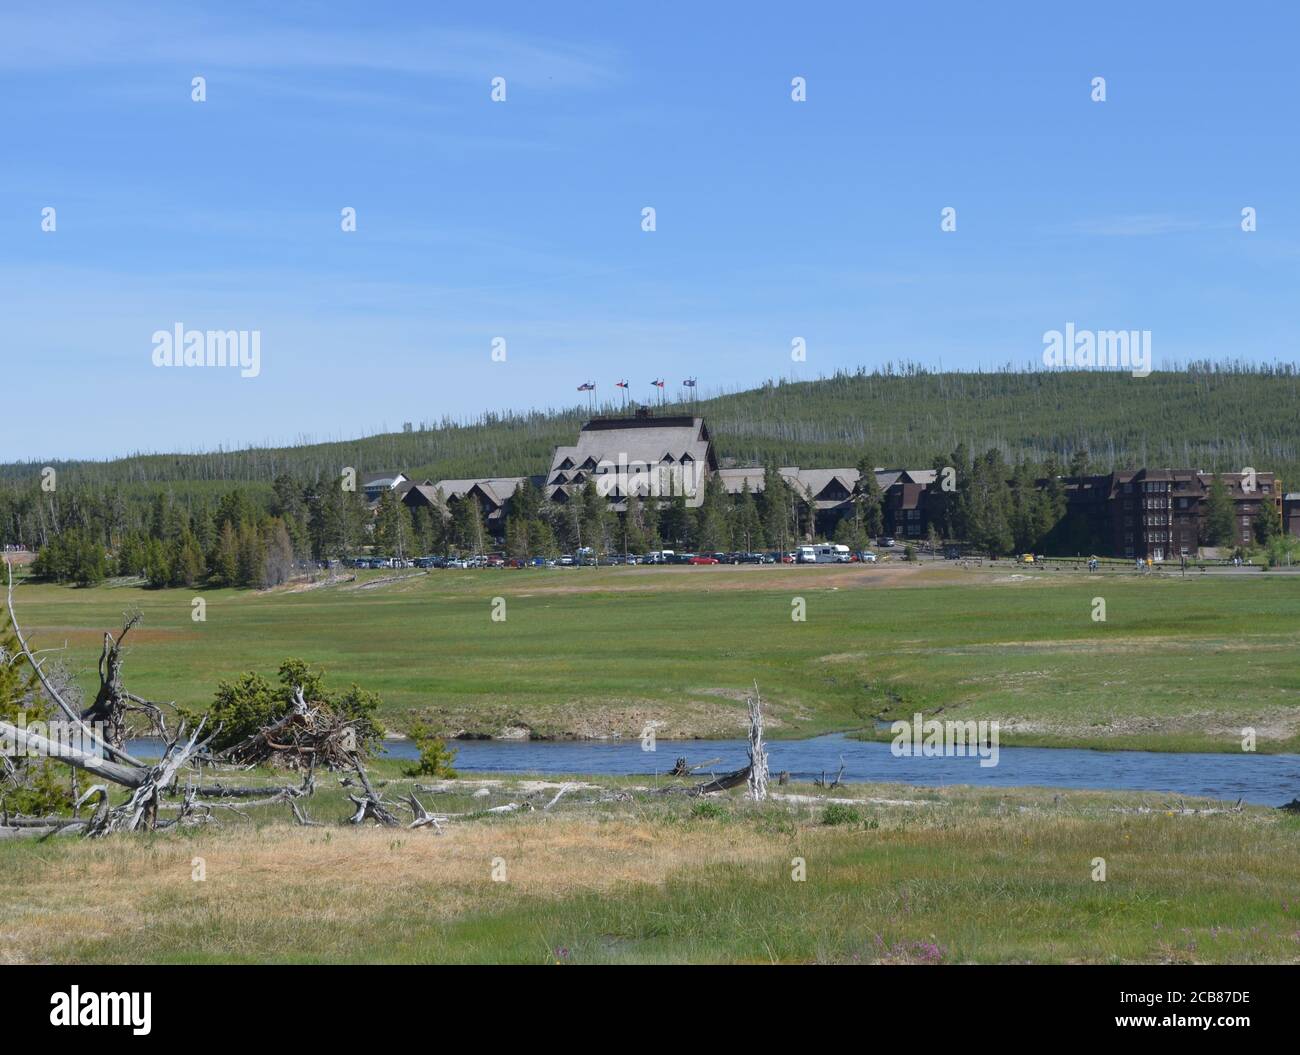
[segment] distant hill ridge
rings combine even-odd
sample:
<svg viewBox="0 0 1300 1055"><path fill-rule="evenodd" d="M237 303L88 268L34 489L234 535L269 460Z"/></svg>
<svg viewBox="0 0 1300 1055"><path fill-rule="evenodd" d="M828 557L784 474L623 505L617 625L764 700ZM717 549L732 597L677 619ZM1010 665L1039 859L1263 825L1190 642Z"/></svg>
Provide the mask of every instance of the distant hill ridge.
<svg viewBox="0 0 1300 1055"><path fill-rule="evenodd" d="M663 406L660 414L692 410L707 420L722 464L852 465L866 453L879 465L924 466L963 442L973 452L999 447L1010 463L1022 458L1038 465L1052 457L1067 464L1077 451L1087 450L1094 471L1143 466L1173 466L1225 471L1250 467L1278 472L1288 489L1300 488L1300 372L1295 365L1202 364L1137 377L1110 371L1054 371L936 372L913 366L847 373L810 381L769 381L757 388ZM305 478L333 477L347 464L364 473L393 469L419 479L545 473L555 445L570 443L590 412L577 407L557 411L483 415L477 420L326 443L203 453L138 455L101 462L55 462L62 485L115 486L127 491L172 483L179 490L225 489L231 483L267 484L282 472ZM39 475L40 463L0 464L0 481L25 484ZM621 404L608 404L596 412L622 413Z"/></svg>

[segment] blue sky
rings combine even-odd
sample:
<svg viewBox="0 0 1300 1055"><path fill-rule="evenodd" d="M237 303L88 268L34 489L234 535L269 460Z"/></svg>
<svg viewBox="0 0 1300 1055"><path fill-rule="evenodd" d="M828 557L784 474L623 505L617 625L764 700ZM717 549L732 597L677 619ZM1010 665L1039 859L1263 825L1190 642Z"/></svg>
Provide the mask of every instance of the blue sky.
<svg viewBox="0 0 1300 1055"><path fill-rule="evenodd" d="M1047 329L1150 329L1156 360L1294 360L1300 315L1296 16L1293 5L1051 4L315 4L55 5L6 2L0 15L0 283L5 399L0 416L0 462L329 439L492 410L571 405L588 378L609 398L621 376L645 399L651 378L698 376L703 391L901 360L961 369L1038 363ZM179 322L190 328L261 330L262 374L154 368L150 335ZM792 77L807 78L807 103L790 100ZM191 102L192 77L207 78L207 102ZM342 208L357 209L357 232L340 231ZM792 338L807 340L807 362L790 362ZM491 78L505 77L507 102L490 100ZM942 208L957 209L957 231L940 231ZM1257 209L1258 231L1240 230L1244 206ZM506 338L507 362L490 360L492 338ZM1106 77L1106 102L1089 98L1094 76ZM656 209L657 231L641 231L642 207ZM56 208L57 231L40 230L44 207Z"/></svg>

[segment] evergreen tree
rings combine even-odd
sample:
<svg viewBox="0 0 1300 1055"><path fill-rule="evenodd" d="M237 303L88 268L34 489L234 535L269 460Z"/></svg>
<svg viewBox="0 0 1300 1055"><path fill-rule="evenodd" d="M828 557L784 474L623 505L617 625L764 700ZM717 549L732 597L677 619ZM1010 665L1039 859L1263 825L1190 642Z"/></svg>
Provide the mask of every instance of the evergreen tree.
<svg viewBox="0 0 1300 1055"><path fill-rule="evenodd" d="M857 462L858 479L855 483L852 494L854 525L852 534L856 541L850 548L862 549L866 539L879 536L883 530L883 495L875 473L874 460L864 455Z"/></svg>
<svg viewBox="0 0 1300 1055"><path fill-rule="evenodd" d="M1267 546L1271 540L1281 535L1282 527L1280 515L1271 495L1265 495L1261 494L1257 512L1253 522L1253 528L1256 540L1262 545Z"/></svg>
<svg viewBox="0 0 1300 1055"><path fill-rule="evenodd" d="M1233 543L1236 537L1234 513L1234 505L1226 485L1221 476L1215 475L1211 483L1207 496L1202 534L1204 543L1210 546L1225 546Z"/></svg>
<svg viewBox="0 0 1300 1055"><path fill-rule="evenodd" d="M412 549L414 532L409 509L392 491L386 491L380 498L374 526L374 539L376 551L383 555L405 559Z"/></svg>
<svg viewBox="0 0 1300 1055"><path fill-rule="evenodd" d="M239 580L239 546L234 527L228 520L222 524L217 545L210 562L214 582L220 586L235 586Z"/></svg>
<svg viewBox="0 0 1300 1055"><path fill-rule="evenodd" d="M768 544L777 547L782 553L789 550L793 539L792 520L793 492L774 464L770 463L764 467L764 486L759 505L763 529Z"/></svg>
<svg viewBox="0 0 1300 1055"><path fill-rule="evenodd" d="M966 510L965 517L970 526L968 537L973 544L993 556L1001 556L1012 552L1015 542L1010 523L1011 500L1005 463L999 451L991 449L973 463L970 486L961 494Z"/></svg>
<svg viewBox="0 0 1300 1055"><path fill-rule="evenodd" d="M698 545L702 551L713 553L727 551L731 548L730 527L728 516L730 504L721 480L717 475L710 475L705 483L701 504L696 511Z"/></svg>
<svg viewBox="0 0 1300 1055"><path fill-rule="evenodd" d="M553 559L559 555L559 549L554 532L550 524L544 519L539 518L530 525L530 549L533 555L540 556Z"/></svg>
<svg viewBox="0 0 1300 1055"><path fill-rule="evenodd" d="M732 544L747 552L761 551L765 546L762 523L754 496L749 487L748 478L742 482L742 489L732 511Z"/></svg>
<svg viewBox="0 0 1300 1055"><path fill-rule="evenodd" d="M583 545L590 547L597 557L609 553L612 534L612 517L607 499L600 494L593 478L588 478L584 483L579 493L579 505Z"/></svg>
<svg viewBox="0 0 1300 1055"><path fill-rule="evenodd" d="M196 536L187 528L177 541L172 561L172 581L174 585L183 586L191 588L197 585L204 577L207 571L204 560L202 549Z"/></svg>

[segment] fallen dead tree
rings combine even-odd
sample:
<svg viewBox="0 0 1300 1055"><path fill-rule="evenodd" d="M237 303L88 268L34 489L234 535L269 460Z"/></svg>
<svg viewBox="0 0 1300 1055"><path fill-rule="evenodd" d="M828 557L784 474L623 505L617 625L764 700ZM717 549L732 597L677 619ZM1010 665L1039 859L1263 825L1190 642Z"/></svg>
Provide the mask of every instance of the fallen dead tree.
<svg viewBox="0 0 1300 1055"><path fill-rule="evenodd" d="M387 803L376 793L360 760L359 756L353 753L351 759L365 792L364 796L360 796L349 794L349 799L358 807L350 822L355 825L362 824L368 818L383 826L397 826L401 823L389 809Z"/></svg>
<svg viewBox="0 0 1300 1055"><path fill-rule="evenodd" d="M7 576L7 608L14 636L19 646L18 658L25 660L30 666L44 692L64 716L81 738L99 748L106 754L124 764L142 769L143 763L126 753L119 744L110 743L72 707L53 684L44 668L45 661L36 657L23 633L16 615L13 599L13 566L6 558Z"/></svg>
<svg viewBox="0 0 1300 1055"><path fill-rule="evenodd" d="M750 762L744 767L691 786L671 785L658 789L659 794L683 794L693 797L720 792L744 785L748 787L748 797L756 801L763 801L767 796L768 762L763 739L763 720L761 698L756 683L754 694L747 698L749 720L748 751ZM698 767L687 767L682 757L670 775L686 775Z"/></svg>
<svg viewBox="0 0 1300 1055"><path fill-rule="evenodd" d="M203 726L202 722L185 743L170 743L162 758L153 766L127 767L50 741L4 723L0 724L24 740L27 748L45 749L49 756L130 790L126 801L114 807L109 806L109 793L106 784L92 785L76 803L77 810L92 797L98 797L97 809L91 818L50 818L45 825L38 819L16 818L1 826L4 837L41 836L70 829L94 837L116 832L166 827L189 821L197 803L190 799L174 821L160 823L158 817L162 797L176 782L178 773L208 742L199 740Z"/></svg>
<svg viewBox="0 0 1300 1055"><path fill-rule="evenodd" d="M678 777L689 776L699 770L704 769L722 760L716 757L699 763L690 764L685 756L679 756L676 760L673 768L668 772L667 776Z"/></svg>
<svg viewBox="0 0 1300 1055"><path fill-rule="evenodd" d="M826 772L823 770L820 778L814 778L813 785L829 789L833 789L842 785L845 768L842 754L841 754L839 770L835 778L828 782Z"/></svg>

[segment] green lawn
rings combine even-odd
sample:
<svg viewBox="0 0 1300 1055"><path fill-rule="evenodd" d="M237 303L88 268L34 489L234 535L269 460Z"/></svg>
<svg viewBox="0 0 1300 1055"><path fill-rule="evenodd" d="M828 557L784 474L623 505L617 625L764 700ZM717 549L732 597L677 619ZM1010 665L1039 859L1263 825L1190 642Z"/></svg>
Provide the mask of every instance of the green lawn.
<svg viewBox="0 0 1300 1055"><path fill-rule="evenodd" d="M142 611L125 669L128 687L144 696L195 705L208 701L218 680L251 668L271 674L284 657L297 656L325 667L333 683L355 681L383 695L389 725L400 731L419 713L447 730L489 733L525 724L537 735L638 735L648 720L662 722L658 736L735 735L743 729L745 691L757 680L779 737L870 727L874 717L943 710L943 717L1000 719L1004 742L1179 749L1239 750L1242 726L1256 727L1262 752L1300 749L1300 579L1265 574L1187 579L1059 573L1017 576L1004 572L896 568L730 568L441 571L369 590L339 585L307 592L155 591L130 586L83 589L23 583L15 590L19 616L44 648L68 644L64 660L90 690L103 630L119 627L123 611ZM206 600L207 621L191 621L191 601ZM792 599L806 601L806 622L791 621ZM1092 620L1094 596L1106 599L1106 622ZM505 621L492 621L493 597L505 598Z"/></svg>

